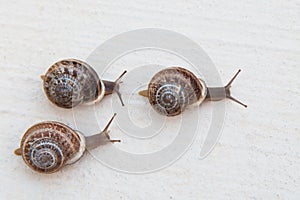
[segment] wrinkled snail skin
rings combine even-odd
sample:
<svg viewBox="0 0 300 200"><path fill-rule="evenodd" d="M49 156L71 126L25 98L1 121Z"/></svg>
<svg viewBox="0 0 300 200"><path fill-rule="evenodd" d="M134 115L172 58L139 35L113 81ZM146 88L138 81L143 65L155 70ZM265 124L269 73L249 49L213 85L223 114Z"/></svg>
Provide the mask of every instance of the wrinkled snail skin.
<svg viewBox="0 0 300 200"><path fill-rule="evenodd" d="M80 159L83 155L86 149L92 149L110 142L120 142L120 140L111 140L110 138L108 129L116 114L111 119L103 131L100 133L87 137L78 131L74 130L68 126L62 123L54 121L48 121L39 123L34 125L27 130L23 136L19 148L15 150L15 154L21 156L26 164L35 171L42 173L53 173L59 170L66 165L72 164Z"/></svg>
<svg viewBox="0 0 300 200"><path fill-rule="evenodd" d="M193 73L181 67L170 67L160 71L154 75L148 85L148 89L139 92L139 94L143 96L148 98L149 102L154 109L159 113L163 115L170 116L174 116L178 115L189 105L196 103L201 104L205 100L217 101L223 99L228 98L246 107L246 105L237 100L231 96L230 92L230 88L232 83L237 76L241 70L239 70L228 84L224 87L207 87L205 83L202 79L197 78Z"/></svg>
<svg viewBox="0 0 300 200"><path fill-rule="evenodd" d="M91 103L99 101L106 95L112 94L114 91L117 92L123 106L123 102L119 91L119 81L126 71L114 82L110 81L105 81L100 79L95 71L91 66L84 62L76 59L66 59L57 62L50 67L47 71L46 74L41 76L43 81L43 85L44 91L47 97L51 102L60 107L69 109L74 107L83 103Z"/></svg>

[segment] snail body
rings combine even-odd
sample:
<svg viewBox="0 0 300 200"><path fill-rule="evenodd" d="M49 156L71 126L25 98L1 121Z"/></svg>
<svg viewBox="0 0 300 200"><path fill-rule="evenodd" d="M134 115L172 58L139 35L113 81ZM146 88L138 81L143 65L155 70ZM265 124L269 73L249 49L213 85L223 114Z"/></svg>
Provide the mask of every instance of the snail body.
<svg viewBox="0 0 300 200"><path fill-rule="evenodd" d="M91 66L84 62L76 59L66 59L57 62L50 67L47 71L46 74L41 76L43 83L44 92L49 100L56 105L63 108L72 108L83 103L88 103L100 101L105 95L111 94L115 91L118 95L121 101L122 105L124 105L119 92L119 80L126 72L125 70L122 75L114 82L111 81L101 80L95 71Z"/></svg>
<svg viewBox="0 0 300 200"><path fill-rule="evenodd" d="M207 87L205 83L202 79L196 77L193 73L188 70L181 67L169 67L158 72L154 75L148 85L148 89L139 92L139 94L143 96L148 98L150 105L159 113L163 115L170 116L174 116L178 115L189 105L197 103L201 104L205 99L215 101L225 99L223 98L228 98L246 107L246 105L237 100L231 96L230 89L232 83L237 76L240 71L240 69L227 85L223 87Z"/></svg>
<svg viewBox="0 0 300 200"><path fill-rule="evenodd" d="M21 156L26 164L35 171L42 173L52 173L59 170L66 165L72 164L80 159L83 155L86 149L92 149L108 142L120 142L120 140L111 140L108 133L109 133L108 129L115 116L115 114L102 132L91 136L84 136L81 132L77 131L62 123L54 121L47 121L36 124L29 128L24 134L20 143L20 148L15 150L15 154Z"/></svg>

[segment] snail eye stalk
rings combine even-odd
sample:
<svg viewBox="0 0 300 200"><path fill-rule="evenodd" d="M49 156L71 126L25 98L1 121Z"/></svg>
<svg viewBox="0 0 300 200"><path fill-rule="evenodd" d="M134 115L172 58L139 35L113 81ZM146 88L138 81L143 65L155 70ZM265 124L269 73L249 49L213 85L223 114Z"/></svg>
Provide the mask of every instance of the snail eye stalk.
<svg viewBox="0 0 300 200"><path fill-rule="evenodd" d="M231 96L230 89L232 85L233 82L241 71L241 69L238 70L238 71L234 76L228 83L225 87L226 96L229 100L230 99L235 102L245 107L246 109L247 107L248 106L235 98Z"/></svg>

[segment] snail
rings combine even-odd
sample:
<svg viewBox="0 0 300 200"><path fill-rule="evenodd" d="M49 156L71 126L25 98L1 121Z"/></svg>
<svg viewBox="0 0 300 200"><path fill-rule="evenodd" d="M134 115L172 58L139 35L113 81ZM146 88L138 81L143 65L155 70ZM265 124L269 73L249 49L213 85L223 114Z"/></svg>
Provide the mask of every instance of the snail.
<svg viewBox="0 0 300 200"><path fill-rule="evenodd" d="M79 60L73 59L66 59L57 62L50 67L47 71L45 75L40 75L43 81L43 85L44 91L49 100L56 105L60 107L69 109L83 103L88 103L100 101L104 96L116 92L120 100L122 105L124 106L119 90L119 86L120 80L126 72L125 70L116 81L108 81L100 79L97 74L91 66L84 62Z"/></svg>
<svg viewBox="0 0 300 200"><path fill-rule="evenodd" d="M84 136L81 132L77 131L62 123L54 121L46 121L34 125L27 130L23 136L20 144L20 148L16 149L14 153L19 156L22 156L23 159L28 166L35 171L48 174L53 173L61 169L63 166L72 164L80 159L83 155L86 149L90 150L110 142L120 142L120 140L111 140L110 138L108 129L116 114L114 115L101 133L90 136Z"/></svg>
<svg viewBox="0 0 300 200"><path fill-rule="evenodd" d="M154 109L159 113L168 116L175 116L180 114L187 106L198 102L200 105L205 99L215 101L221 100L227 98L232 100L246 107L246 105L231 96L230 88L232 83L240 72L240 68L238 71L225 87L207 87L204 81L196 77L193 73L188 70L181 67L170 67L160 71L154 75L148 85L148 89L139 92L139 94L143 96L148 98L149 102Z"/></svg>

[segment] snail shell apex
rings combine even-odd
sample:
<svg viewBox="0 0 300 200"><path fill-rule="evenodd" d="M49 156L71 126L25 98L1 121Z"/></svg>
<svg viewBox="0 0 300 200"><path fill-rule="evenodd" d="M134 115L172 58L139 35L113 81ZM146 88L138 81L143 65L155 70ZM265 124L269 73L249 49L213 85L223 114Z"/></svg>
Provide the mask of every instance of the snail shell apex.
<svg viewBox="0 0 300 200"><path fill-rule="evenodd" d="M57 122L52 122L43 122L35 125L28 129L24 135L21 141L20 147L20 151L23 159L28 166L34 170L43 173L52 173L57 171L66 164L70 164L78 160L83 154L85 150L85 143L84 136L65 125L61 123Z"/></svg>
<svg viewBox="0 0 300 200"><path fill-rule="evenodd" d="M204 100L207 93L207 88L205 84L202 80L198 78L191 72L186 69L179 67L170 67L160 71L154 75L150 82L148 86L148 94L147 94L149 102L155 110L164 115L169 116L174 116L179 114L189 105L198 102L200 103Z"/></svg>
<svg viewBox="0 0 300 200"><path fill-rule="evenodd" d="M49 100L53 103L60 107L67 108L71 108L82 103L86 103L94 101L103 97L105 93L105 87L103 82L99 78L97 74L91 66L84 62L79 60L73 59L66 59L55 63L48 69L46 73L43 77L43 85L45 93Z"/></svg>

